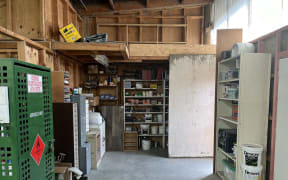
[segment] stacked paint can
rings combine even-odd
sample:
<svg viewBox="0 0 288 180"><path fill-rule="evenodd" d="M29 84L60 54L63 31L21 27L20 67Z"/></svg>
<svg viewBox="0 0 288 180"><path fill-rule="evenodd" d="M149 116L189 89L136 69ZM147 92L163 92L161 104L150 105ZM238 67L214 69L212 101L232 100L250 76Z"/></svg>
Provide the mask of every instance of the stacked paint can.
<svg viewBox="0 0 288 180"><path fill-rule="evenodd" d="M242 145L242 152L243 160L242 158L243 165L242 163L243 180L260 180L263 167L262 168L261 162L262 158L263 148L261 145L255 144L246 144Z"/></svg>

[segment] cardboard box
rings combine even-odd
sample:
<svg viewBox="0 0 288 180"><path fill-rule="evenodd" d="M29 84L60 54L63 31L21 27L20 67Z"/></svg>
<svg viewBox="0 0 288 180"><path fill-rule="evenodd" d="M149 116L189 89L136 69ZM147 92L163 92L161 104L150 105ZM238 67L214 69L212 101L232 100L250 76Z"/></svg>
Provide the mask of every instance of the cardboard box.
<svg viewBox="0 0 288 180"><path fill-rule="evenodd" d="M98 69L98 65L88 65L88 74L98 74L99 73Z"/></svg>
<svg viewBox="0 0 288 180"><path fill-rule="evenodd" d="M69 172L68 170L71 166L72 168L72 163L55 163L55 180L72 180L72 172Z"/></svg>
<svg viewBox="0 0 288 180"><path fill-rule="evenodd" d="M236 121L238 120L238 105L233 105L232 112L232 119Z"/></svg>
<svg viewBox="0 0 288 180"><path fill-rule="evenodd" d="M99 104L99 100L100 102L99 96L96 96L92 98L89 98L89 106L98 106Z"/></svg>
<svg viewBox="0 0 288 180"><path fill-rule="evenodd" d="M73 24L72 23L60 29L60 32L63 37L64 37L65 41L71 43L76 41L82 38L81 37L81 36Z"/></svg>

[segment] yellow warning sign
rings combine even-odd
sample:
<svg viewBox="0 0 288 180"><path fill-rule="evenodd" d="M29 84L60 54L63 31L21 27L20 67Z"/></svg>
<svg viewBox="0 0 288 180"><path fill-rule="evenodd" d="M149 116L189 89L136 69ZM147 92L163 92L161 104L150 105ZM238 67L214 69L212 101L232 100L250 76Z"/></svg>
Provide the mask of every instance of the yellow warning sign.
<svg viewBox="0 0 288 180"><path fill-rule="evenodd" d="M81 37L81 36L73 24L72 23L60 29L60 32L63 37L64 37L65 41L71 43L76 41L80 39Z"/></svg>

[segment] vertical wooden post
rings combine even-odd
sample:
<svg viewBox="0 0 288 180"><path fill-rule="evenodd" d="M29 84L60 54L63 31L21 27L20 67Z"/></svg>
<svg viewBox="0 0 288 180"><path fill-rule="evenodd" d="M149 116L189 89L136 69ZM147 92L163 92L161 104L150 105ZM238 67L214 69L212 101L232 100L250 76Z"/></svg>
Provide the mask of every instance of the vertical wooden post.
<svg viewBox="0 0 288 180"><path fill-rule="evenodd" d="M139 42L142 42L143 40L142 35L143 37L143 27L141 26L139 26ZM139 24L143 24L143 18L142 20L143 16L142 18L143 13L141 10L139 13Z"/></svg>
<svg viewBox="0 0 288 180"><path fill-rule="evenodd" d="M74 87L79 87L80 83L80 79L79 81L80 77L79 70L79 65L76 63L75 62L73 66L74 68Z"/></svg>
<svg viewBox="0 0 288 180"><path fill-rule="evenodd" d="M129 27L127 23L126 28L126 42L128 45L129 41Z"/></svg>
<svg viewBox="0 0 288 180"><path fill-rule="evenodd" d="M6 0L7 12L7 20L6 18L7 22L7 25L6 23L7 29L12 30L13 30L12 23L13 25L12 20L12 4L11 0Z"/></svg>
<svg viewBox="0 0 288 180"><path fill-rule="evenodd" d="M45 0L40 0L40 17L41 15L40 20L40 35L39 33L38 37L44 40L46 39L47 32L45 31L46 27L45 29L46 24L45 17L46 17L45 14L46 16L45 7Z"/></svg>
<svg viewBox="0 0 288 180"><path fill-rule="evenodd" d="M53 39L55 40L59 40L59 29L58 14L58 0L52 0L52 17L53 15L52 19L53 23L52 21L53 35Z"/></svg>
<svg viewBox="0 0 288 180"><path fill-rule="evenodd" d="M17 42L18 59L23 61L27 61L26 50L26 42L24 41L19 41L21 42Z"/></svg>
<svg viewBox="0 0 288 180"><path fill-rule="evenodd" d="M204 42L204 15L205 15L204 11L204 7L202 7L202 13L201 26L201 32L200 30L201 34L201 44L205 43Z"/></svg>
<svg viewBox="0 0 288 180"><path fill-rule="evenodd" d="M63 1L63 23L65 27L69 22L68 15L69 17L69 10L68 5L66 1Z"/></svg>
<svg viewBox="0 0 288 180"><path fill-rule="evenodd" d="M187 44L188 40L187 36L188 34L188 30L187 23L188 25L187 20L186 11L185 10L187 9L183 8L184 23L186 24L186 27L184 27L184 42L186 42Z"/></svg>
<svg viewBox="0 0 288 180"><path fill-rule="evenodd" d="M158 45L159 37L159 28L158 23L156 27L157 29L156 34L157 32L156 38L156 42Z"/></svg>
<svg viewBox="0 0 288 180"><path fill-rule="evenodd" d="M116 29L117 29L116 36L115 40L117 41L121 41L120 36L121 38L122 28L119 26L117 26ZM117 23L119 24L121 22L121 18L119 17L117 17Z"/></svg>
<svg viewBox="0 0 288 180"><path fill-rule="evenodd" d="M39 65L44 66L46 66L45 60L46 56L46 50L38 50L39 52Z"/></svg>

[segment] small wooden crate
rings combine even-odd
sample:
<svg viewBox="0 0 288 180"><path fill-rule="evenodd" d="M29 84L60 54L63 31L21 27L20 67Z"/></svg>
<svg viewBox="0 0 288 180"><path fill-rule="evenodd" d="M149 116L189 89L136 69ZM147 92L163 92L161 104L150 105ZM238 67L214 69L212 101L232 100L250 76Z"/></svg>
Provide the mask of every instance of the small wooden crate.
<svg viewBox="0 0 288 180"><path fill-rule="evenodd" d="M138 151L138 132L124 132L123 139L123 150L124 152L133 151Z"/></svg>

